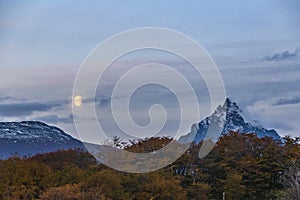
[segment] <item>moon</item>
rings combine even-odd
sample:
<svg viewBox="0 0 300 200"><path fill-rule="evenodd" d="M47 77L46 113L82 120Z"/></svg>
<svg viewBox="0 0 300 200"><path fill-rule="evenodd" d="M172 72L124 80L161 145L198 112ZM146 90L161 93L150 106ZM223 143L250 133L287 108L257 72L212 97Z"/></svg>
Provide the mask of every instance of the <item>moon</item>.
<svg viewBox="0 0 300 200"><path fill-rule="evenodd" d="M79 96L75 96L73 99L73 101L74 105L80 107L82 104L82 96L78 95Z"/></svg>

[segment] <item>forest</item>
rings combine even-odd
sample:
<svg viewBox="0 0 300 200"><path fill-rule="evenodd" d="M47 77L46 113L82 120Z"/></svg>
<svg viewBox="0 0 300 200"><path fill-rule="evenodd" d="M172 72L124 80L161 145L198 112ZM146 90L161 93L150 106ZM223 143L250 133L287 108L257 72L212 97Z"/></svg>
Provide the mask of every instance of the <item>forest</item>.
<svg viewBox="0 0 300 200"><path fill-rule="evenodd" d="M174 163L162 169L153 172L138 174L120 172L109 168L98 162L89 153L79 149L60 151L27 157L20 157L16 155L6 160L0 160L0 200L13 199L74 200L148 200L182 200L186 199L195 200L213 199L218 200L229 199L236 200L241 199L245 200L252 199L266 200L273 199L284 199L295 200L300 199L300 138L283 137L283 141L275 141L270 138L259 138L252 134L243 134L232 132L221 137L211 152L203 159L198 158L199 149L201 145L192 144L188 150ZM123 149L134 152L148 152L160 148L170 142L172 138L162 137L160 138L149 138L125 145ZM119 139L115 139L116 146L125 144Z"/></svg>

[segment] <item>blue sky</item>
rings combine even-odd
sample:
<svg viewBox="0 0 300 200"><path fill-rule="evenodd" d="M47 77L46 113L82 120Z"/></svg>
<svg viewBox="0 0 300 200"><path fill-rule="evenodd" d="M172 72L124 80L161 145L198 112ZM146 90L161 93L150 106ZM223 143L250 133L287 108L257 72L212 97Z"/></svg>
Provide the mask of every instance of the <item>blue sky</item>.
<svg viewBox="0 0 300 200"><path fill-rule="evenodd" d="M82 61L97 44L109 37L122 31L129 29L143 27L161 27L177 30L193 38L205 48L214 60L222 73L228 96L240 104L246 115L261 122L264 127L277 129L281 135L299 135L300 87L300 52L296 50L300 45L300 13L300 3L296 0L281 1L277 0L260 0L248 1L232 0L216 2L211 1L89 1L10 1L0 1L0 121L23 120L41 120L58 126L77 137L72 121L71 108L72 87L76 73ZM136 58L147 60L146 54L136 55L126 59L134 63ZM165 58L164 62L175 62L180 69L179 62L160 55L159 59ZM104 95L102 103L109 98ZM13 108L18 108L18 111L12 112ZM99 113L104 108L100 106Z"/></svg>

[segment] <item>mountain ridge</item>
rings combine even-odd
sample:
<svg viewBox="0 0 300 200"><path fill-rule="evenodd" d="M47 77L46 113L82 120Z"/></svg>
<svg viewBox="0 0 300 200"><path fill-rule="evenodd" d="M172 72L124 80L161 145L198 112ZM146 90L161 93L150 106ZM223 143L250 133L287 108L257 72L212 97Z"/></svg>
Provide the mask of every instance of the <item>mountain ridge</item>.
<svg viewBox="0 0 300 200"><path fill-rule="evenodd" d="M193 124L190 132L182 136L177 140L182 143L186 143L192 141L198 144L200 142L204 139L207 133L209 127L212 121L219 121L220 125L223 124L223 127L220 128L222 135L229 133L230 131L234 131L242 133L252 133L256 134L259 138L266 137L270 137L276 140L280 140L281 138L277 132L273 129L266 129L260 126L256 126L249 122L245 121L243 114L242 115L243 111L239 107L237 103L232 101L227 97L223 105L219 105L217 109L215 110L213 114L207 117L198 123Z"/></svg>
<svg viewBox="0 0 300 200"><path fill-rule="evenodd" d="M23 121L21 122L0 122L0 159L6 158L12 156L16 154L19 156L29 156L34 155L38 153L46 153L59 150L72 149L79 148L85 150L84 144L79 140L74 138L57 127L53 126L50 126L45 123L38 121Z"/></svg>

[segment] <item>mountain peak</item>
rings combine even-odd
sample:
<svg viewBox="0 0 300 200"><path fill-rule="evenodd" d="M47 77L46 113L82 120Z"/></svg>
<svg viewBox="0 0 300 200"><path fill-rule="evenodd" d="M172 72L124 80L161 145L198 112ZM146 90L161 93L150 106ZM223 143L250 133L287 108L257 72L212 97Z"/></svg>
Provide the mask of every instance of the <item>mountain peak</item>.
<svg viewBox="0 0 300 200"><path fill-rule="evenodd" d="M228 98L226 98L224 105L224 106L227 110L227 111L231 110L232 111L242 112L242 111L237 104L237 103L232 101Z"/></svg>
<svg viewBox="0 0 300 200"><path fill-rule="evenodd" d="M275 130L268 130L262 127L255 126L248 122L246 122L242 114L243 112L239 107L237 103L226 97L224 104L221 106L220 104L211 116L208 117L198 123L193 125L190 133L179 138L179 141L184 143L189 141L193 141L198 143L204 139L207 133L209 127L212 121L217 122L221 125L218 125L222 131L221 134L226 134L232 131L243 133L253 133L260 137L271 137L276 140L280 140L281 138ZM223 129L222 127L223 124Z"/></svg>

